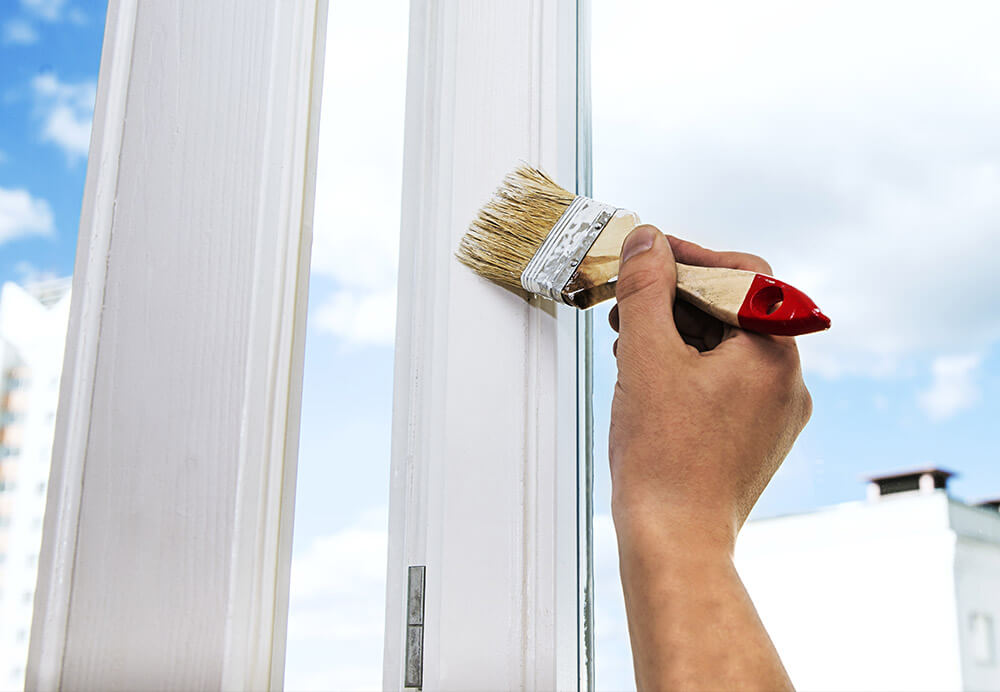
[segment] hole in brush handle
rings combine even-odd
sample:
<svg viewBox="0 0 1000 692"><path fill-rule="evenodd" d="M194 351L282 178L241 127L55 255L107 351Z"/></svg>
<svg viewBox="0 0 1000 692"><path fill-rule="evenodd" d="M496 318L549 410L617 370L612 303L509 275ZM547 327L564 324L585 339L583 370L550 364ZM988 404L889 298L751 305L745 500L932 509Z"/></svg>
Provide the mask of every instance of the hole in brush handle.
<svg viewBox="0 0 1000 692"><path fill-rule="evenodd" d="M762 333L785 336L795 336L824 330L830 328L831 322L808 296L794 287L767 275L757 274L738 313L739 322L741 327L748 330Z"/></svg>

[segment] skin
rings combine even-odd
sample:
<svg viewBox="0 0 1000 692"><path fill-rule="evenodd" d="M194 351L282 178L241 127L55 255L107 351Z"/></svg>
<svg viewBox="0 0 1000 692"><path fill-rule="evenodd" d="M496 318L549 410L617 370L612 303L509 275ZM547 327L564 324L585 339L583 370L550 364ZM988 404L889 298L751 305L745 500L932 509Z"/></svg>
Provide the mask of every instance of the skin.
<svg viewBox="0 0 1000 692"><path fill-rule="evenodd" d="M771 267L759 257L742 253L714 252L663 234L651 226L638 226L625 241L617 286L617 303L609 317L619 336L614 348L619 370L611 416L609 451L612 483L612 511L619 543L620 563L637 683L639 690L789 690L793 686L732 563L736 537L750 511L810 417L812 404L802 376L795 339L761 335L726 326L675 298L676 276L674 260L694 265L727 267L771 274Z"/></svg>

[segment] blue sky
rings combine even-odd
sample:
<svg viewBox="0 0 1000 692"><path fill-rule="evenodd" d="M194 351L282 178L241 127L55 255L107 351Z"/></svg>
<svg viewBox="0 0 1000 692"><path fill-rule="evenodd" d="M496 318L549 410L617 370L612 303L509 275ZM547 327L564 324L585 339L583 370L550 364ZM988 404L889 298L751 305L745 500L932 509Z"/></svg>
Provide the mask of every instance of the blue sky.
<svg viewBox="0 0 1000 692"><path fill-rule="evenodd" d="M1000 237L1000 90L983 66L998 62L990 30L1000 18L990 4L969 4L943 18L926 8L901 13L899 2L864 7L866 22L855 21L860 4L767 4L784 18L731 4L725 17L684 3L594 2L594 195L638 211L644 220L713 248L750 250L770 260L778 275L806 290L833 320L833 331L801 339L805 374L815 402L814 418L756 509L761 517L863 498L862 474L934 463L958 472L953 492L966 500L1000 495L1000 468L992 432L1000 393L1000 287L989 251ZM365 3L332 3L324 96L345 95L369 109L344 109L328 99L323 110L299 467L287 675L289 689L378 686L380 677L385 531L392 387L392 354L408 3L397 0L372 8ZM27 0L0 5L0 281L72 272L105 10L102 2ZM598 601L598 644L608 681L627 680L620 615L614 611L614 544L607 513L606 435L615 370L605 306L595 311Z"/></svg>
<svg viewBox="0 0 1000 692"><path fill-rule="evenodd" d="M5 2L0 5L0 139L0 263L0 280L21 279L33 273L71 274L73 266L81 200L86 169L86 151L103 34L106 3L87 0L72 3L50 0L35 2Z"/></svg>

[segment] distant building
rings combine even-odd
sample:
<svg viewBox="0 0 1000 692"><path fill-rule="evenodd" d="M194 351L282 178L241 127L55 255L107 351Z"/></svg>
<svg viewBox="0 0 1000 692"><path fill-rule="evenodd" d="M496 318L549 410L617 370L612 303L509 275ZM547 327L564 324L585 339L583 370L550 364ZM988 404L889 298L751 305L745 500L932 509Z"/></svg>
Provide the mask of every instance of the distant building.
<svg viewBox="0 0 1000 692"><path fill-rule="evenodd" d="M931 468L870 478L867 500L806 513L750 522L743 530L736 551L736 565L796 687L802 690L1000 690L1000 655L996 633L1000 615L1000 514L994 501L974 507L947 496L949 472Z"/></svg>
<svg viewBox="0 0 1000 692"><path fill-rule="evenodd" d="M6 282L0 290L0 689L23 689L40 543L45 505L60 378L69 311L70 279L38 283L25 287Z"/></svg>

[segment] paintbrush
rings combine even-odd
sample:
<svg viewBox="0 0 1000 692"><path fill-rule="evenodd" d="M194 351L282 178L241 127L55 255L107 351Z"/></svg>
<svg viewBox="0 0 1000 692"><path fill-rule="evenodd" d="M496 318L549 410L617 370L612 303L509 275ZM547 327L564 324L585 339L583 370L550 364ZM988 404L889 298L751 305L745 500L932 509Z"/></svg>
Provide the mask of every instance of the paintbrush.
<svg viewBox="0 0 1000 692"><path fill-rule="evenodd" d="M508 174L489 202L481 208L458 247L457 258L484 277L503 286L542 296L583 310L614 296L621 248L626 236L640 223L638 215L565 190L539 170L524 164ZM726 268L693 266L677 263L677 296L727 324L762 333L793 336L829 329L830 321L804 293L782 281L760 273Z"/></svg>

